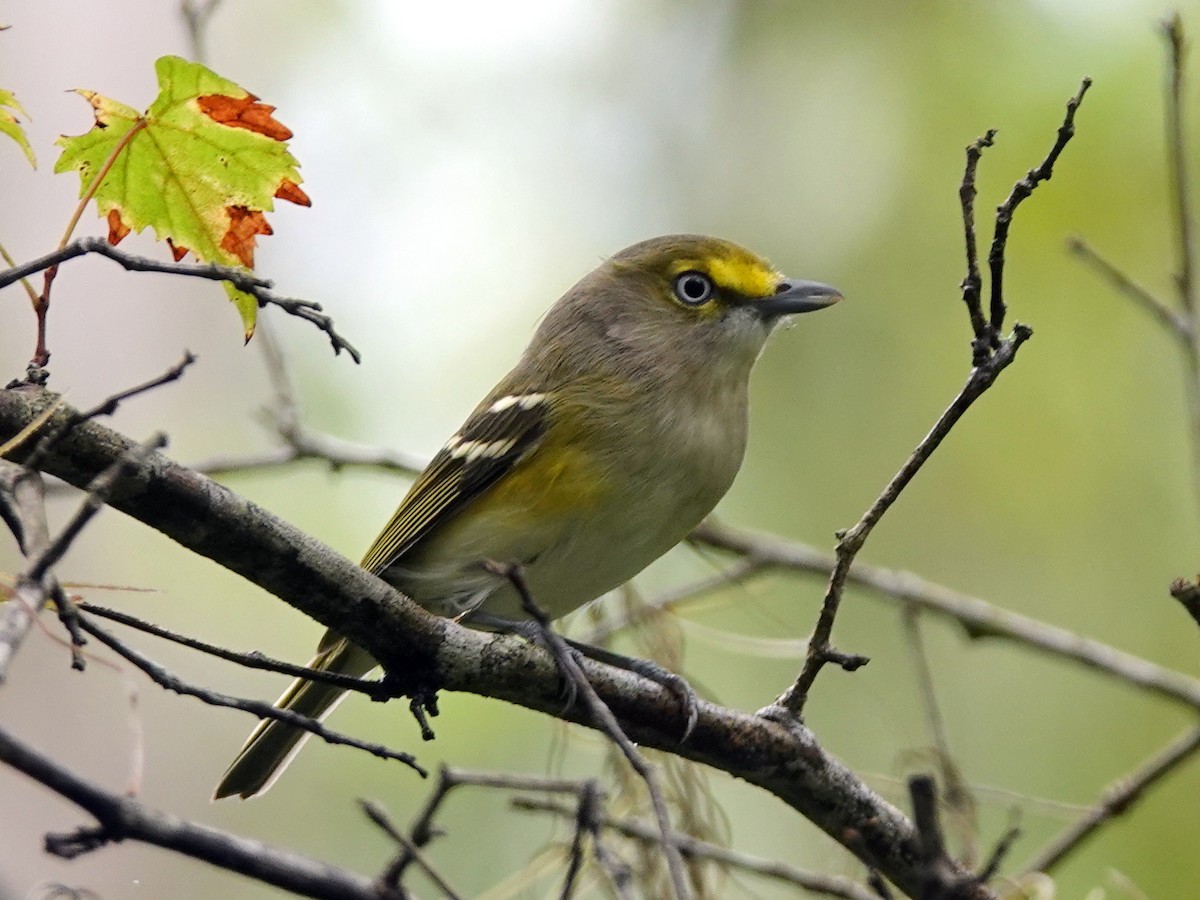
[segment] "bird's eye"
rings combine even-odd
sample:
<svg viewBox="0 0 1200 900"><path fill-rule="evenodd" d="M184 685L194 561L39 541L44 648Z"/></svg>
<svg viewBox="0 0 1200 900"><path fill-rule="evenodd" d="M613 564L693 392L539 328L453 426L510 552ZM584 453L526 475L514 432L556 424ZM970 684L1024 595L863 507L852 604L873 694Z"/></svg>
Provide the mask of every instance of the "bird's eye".
<svg viewBox="0 0 1200 900"><path fill-rule="evenodd" d="M683 273L676 278L674 289L677 298L686 305L697 306L707 302L714 294L714 285L710 278L698 271L689 271Z"/></svg>

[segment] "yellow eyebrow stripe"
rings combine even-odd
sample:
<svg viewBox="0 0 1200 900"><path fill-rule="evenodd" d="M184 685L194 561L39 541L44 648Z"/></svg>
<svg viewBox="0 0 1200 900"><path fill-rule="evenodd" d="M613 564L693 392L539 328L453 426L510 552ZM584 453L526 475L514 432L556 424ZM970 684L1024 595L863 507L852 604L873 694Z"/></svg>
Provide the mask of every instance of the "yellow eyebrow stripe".
<svg viewBox="0 0 1200 900"><path fill-rule="evenodd" d="M706 272L720 288L748 297L758 298L773 295L782 275L757 259L715 255L701 259L677 260L671 267L672 276L691 270Z"/></svg>

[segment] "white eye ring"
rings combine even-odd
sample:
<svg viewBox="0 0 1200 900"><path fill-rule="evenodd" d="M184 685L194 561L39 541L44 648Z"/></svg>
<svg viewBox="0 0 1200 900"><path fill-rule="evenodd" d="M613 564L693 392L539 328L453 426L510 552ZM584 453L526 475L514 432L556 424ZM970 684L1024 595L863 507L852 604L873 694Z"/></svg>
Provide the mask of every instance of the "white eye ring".
<svg viewBox="0 0 1200 900"><path fill-rule="evenodd" d="M687 306L698 306L707 302L715 292L714 284L709 277L699 271L687 271L677 277L674 284L674 291L677 298Z"/></svg>

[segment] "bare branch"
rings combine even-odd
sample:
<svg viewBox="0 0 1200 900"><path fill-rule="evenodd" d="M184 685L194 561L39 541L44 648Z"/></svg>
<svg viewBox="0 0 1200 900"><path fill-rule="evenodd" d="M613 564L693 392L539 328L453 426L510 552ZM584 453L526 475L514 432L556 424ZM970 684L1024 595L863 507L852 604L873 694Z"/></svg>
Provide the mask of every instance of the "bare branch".
<svg viewBox="0 0 1200 900"><path fill-rule="evenodd" d="M810 872L781 862L738 852L679 832L672 832L671 840L685 857L714 862L726 867L759 875L787 883L821 895L857 900L878 900L874 893L849 879ZM602 815L599 822L602 827L630 839L657 845L661 844L662 837L655 826L633 819ZM518 797L512 800L513 808L524 811L549 813L568 820L576 815L575 811L565 805L546 798Z"/></svg>
<svg viewBox="0 0 1200 900"><path fill-rule="evenodd" d="M46 850L66 858L96 849L111 841L132 840L162 847L305 896L338 900L399 900L397 893L385 891L365 877L284 849L275 848L203 825L193 823L149 807L128 796L117 795L81 778L70 770L18 741L0 726L0 760L85 810L97 820L99 827L81 829L69 835L46 835Z"/></svg>
<svg viewBox="0 0 1200 900"><path fill-rule="evenodd" d="M0 459L0 515L15 535L22 553L28 558L43 555L51 545L45 513L43 481L40 474ZM38 614L54 593L54 583L40 584L19 578L12 599L0 606L0 683L4 682L13 659Z"/></svg>
<svg viewBox="0 0 1200 900"><path fill-rule="evenodd" d="M999 842L988 864L980 874L962 875L959 867L948 854L939 818L936 785L933 777L918 775L909 779L909 788L915 822L920 838L920 863L924 867L930 888L918 895L923 898L946 898L971 895L991 878L1016 837L1011 830Z"/></svg>
<svg viewBox="0 0 1200 900"><path fill-rule="evenodd" d="M612 741L645 784L659 827L675 896L684 900L690 896L679 851L668 841L672 830L669 815L655 767L649 764L626 734L610 708L598 695L581 668L578 655L553 629L549 617L532 596L519 566L496 566L497 573L507 577L520 597L523 610L539 627L542 639L551 651L557 666L572 692L572 703L576 692L581 698L594 726Z"/></svg>
<svg viewBox="0 0 1200 900"><path fill-rule="evenodd" d="M974 202L977 194L976 185L976 170L984 148L993 146L996 129L991 129L966 147L966 163L959 193L964 227L964 242L966 253L967 273L960 286L974 336L973 343L977 348L974 358L977 363L991 346L994 337L981 306L981 289L982 281L978 261L974 212Z"/></svg>
<svg viewBox="0 0 1200 900"><path fill-rule="evenodd" d="M410 767L422 777L427 777L427 771L418 764L412 754L392 750L383 745L359 740L328 729L320 721L268 703L238 698L189 684L84 617L79 617L79 623L83 630L99 640L135 666L161 687L184 696L191 696L210 705L236 709L264 718L272 718L308 732L331 744L351 746L383 759L396 760Z"/></svg>
<svg viewBox="0 0 1200 900"><path fill-rule="evenodd" d="M1178 268L1176 280L1181 302L1189 317L1194 320L1198 313L1195 276L1195 244L1186 135L1184 87L1186 46L1181 16L1177 11L1164 23L1163 32L1168 44L1168 84L1166 106L1167 147L1168 167L1172 189L1171 199L1175 218L1175 233L1178 244ZM1200 357L1200 346L1195 354Z"/></svg>
<svg viewBox="0 0 1200 900"><path fill-rule="evenodd" d="M836 549L836 560L802 670L795 683L767 709L770 715L801 715L810 689L821 669L830 661L851 672L868 661L865 657L844 654L834 649L830 642L834 622L852 564L873 528L971 405L993 384L1000 374L1014 360L1019 347L1033 334L1029 328L1018 323L1013 332L985 362L973 370L966 384L880 495L855 526L840 536Z"/></svg>
<svg viewBox="0 0 1200 900"><path fill-rule="evenodd" d="M423 855L418 847L392 823L385 810L375 801L360 799L359 803L367 817L391 839L400 846L407 856L417 864L448 900L461 900L461 896L451 888L448 882ZM388 887L399 888L398 884L383 883Z"/></svg>
<svg viewBox="0 0 1200 900"><path fill-rule="evenodd" d="M1185 732L1140 766L1111 785L1096 805L1034 856L1025 866L1025 872L1049 872L1080 846L1104 824L1115 817L1124 813L1141 798L1148 789L1200 750L1200 728L1192 728Z"/></svg>
<svg viewBox="0 0 1200 900"><path fill-rule="evenodd" d="M1103 643L1011 611L929 581L913 573L859 564L848 574L847 583L868 589L884 599L915 605L955 622L973 639L998 638L1023 645L1056 658L1068 660L1193 709L1200 709L1200 681ZM826 578L835 561L811 546L741 531L709 521L693 532L692 539L716 547L747 555L765 565Z"/></svg>
<svg viewBox="0 0 1200 900"><path fill-rule="evenodd" d="M1192 324L1188 317L1172 309L1147 289L1137 283L1120 269L1105 258L1080 237L1073 237L1068 240L1068 248L1110 283L1113 288L1125 296L1156 319L1172 337L1181 342L1187 354L1192 354L1195 349L1192 343Z"/></svg>
<svg viewBox="0 0 1200 900"><path fill-rule="evenodd" d="M415 456L345 440L332 435L316 431L298 423L290 425L280 419L277 430L284 442L284 446L255 455L222 456L200 461L191 466L192 470L210 475L234 474L281 467L295 462L311 460L326 462L334 470L350 467L371 468L408 475L415 475L424 468L425 460Z"/></svg>
<svg viewBox="0 0 1200 900"><path fill-rule="evenodd" d="M951 752L947 730L937 699L932 670L926 649L920 621L921 609L911 605L903 613L907 648L914 667L923 709L933 746L933 753L939 776L944 787L945 807L951 814L965 849L960 860L966 865L973 865L976 859L976 848L974 838L977 832L976 803L970 788Z"/></svg>
<svg viewBox="0 0 1200 900"><path fill-rule="evenodd" d="M361 359L360 353L334 329L332 319L323 314L321 306L310 301L283 297L270 292L271 282L253 274L250 270L214 264L189 264L161 261L128 253L109 244L104 238L87 237L78 239L50 253L24 264L0 272L0 289L26 276L55 267L61 263L91 253L102 255L116 262L129 271L164 273L227 282L255 297L260 306L274 305L291 315L309 321L326 334L336 354L345 350L357 364Z"/></svg>
<svg viewBox="0 0 1200 900"><path fill-rule="evenodd" d="M86 602L81 602L76 605L84 612L113 621L166 640L251 669L274 672L292 677L330 684L348 690L360 692L376 699L387 699L388 690L383 680L358 678L334 672L297 665L268 657L258 651L240 653L181 634L122 612Z"/></svg>
<svg viewBox="0 0 1200 900"><path fill-rule="evenodd" d="M105 505L113 487L121 477L145 459L146 455L165 446L167 441L166 436L160 433L153 436L138 447L133 447L89 483L86 497L76 512L59 534L33 562L27 576L32 582L40 582L52 566L57 564L81 531Z"/></svg>
<svg viewBox="0 0 1200 900"><path fill-rule="evenodd" d="M1047 156L1038 167L1029 171L1026 177L1016 182L1009 196L997 209L994 236L988 258L990 277L990 307L989 326L998 335L1003 328L1006 311L1003 293L1003 277L1005 262L1005 252L1009 229L1013 215L1020 204L1031 195L1038 185L1052 177L1054 166L1065 147L1074 135L1074 120L1075 114L1092 82L1091 78L1085 77L1075 95L1068 101L1063 122L1058 130L1055 142Z"/></svg>
<svg viewBox="0 0 1200 900"><path fill-rule="evenodd" d="M1170 592L1173 597L1178 600L1197 625L1200 625L1200 579L1194 580L1181 579L1174 580L1170 587Z"/></svg>

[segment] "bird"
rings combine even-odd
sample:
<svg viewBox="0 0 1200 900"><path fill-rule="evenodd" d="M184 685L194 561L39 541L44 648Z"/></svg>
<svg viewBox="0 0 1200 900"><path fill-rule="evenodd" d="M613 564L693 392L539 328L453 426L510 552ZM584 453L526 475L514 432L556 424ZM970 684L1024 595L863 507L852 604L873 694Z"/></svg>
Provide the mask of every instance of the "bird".
<svg viewBox="0 0 1200 900"><path fill-rule="evenodd" d="M748 434L748 387L751 371L775 325L791 316L827 308L841 299L840 291L824 283L787 278L762 257L728 240L679 233L644 240L614 254L575 284L548 310L516 365L480 403L420 473L360 564L432 612L487 630L528 623L517 589L493 563L519 565L530 594L554 620L622 585L686 537L726 493L742 463ZM271 786L309 733L273 719L263 719L215 788L214 798L256 796ZM330 629L322 639L310 668L362 677L379 665L368 652ZM321 720L344 694L344 688L299 678L278 699L275 706Z"/></svg>

